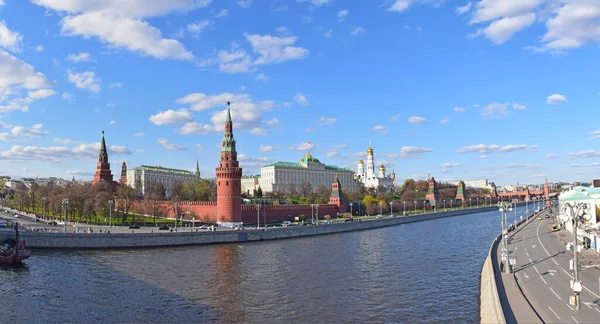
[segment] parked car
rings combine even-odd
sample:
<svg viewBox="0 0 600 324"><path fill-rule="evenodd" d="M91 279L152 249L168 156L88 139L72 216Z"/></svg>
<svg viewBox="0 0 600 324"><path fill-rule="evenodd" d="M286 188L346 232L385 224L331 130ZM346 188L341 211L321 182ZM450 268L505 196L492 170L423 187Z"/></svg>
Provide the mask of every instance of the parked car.
<svg viewBox="0 0 600 324"><path fill-rule="evenodd" d="M161 226L157 229L160 230L169 230L171 229L167 226Z"/></svg>
<svg viewBox="0 0 600 324"><path fill-rule="evenodd" d="M140 226L138 225L133 225L129 226L129 229L140 229Z"/></svg>
<svg viewBox="0 0 600 324"><path fill-rule="evenodd" d="M557 224L553 224L551 228L551 231L554 232L559 231L560 229L558 225Z"/></svg>
<svg viewBox="0 0 600 324"><path fill-rule="evenodd" d="M286 227L291 225L291 222L289 221L284 221L280 224L284 227Z"/></svg>

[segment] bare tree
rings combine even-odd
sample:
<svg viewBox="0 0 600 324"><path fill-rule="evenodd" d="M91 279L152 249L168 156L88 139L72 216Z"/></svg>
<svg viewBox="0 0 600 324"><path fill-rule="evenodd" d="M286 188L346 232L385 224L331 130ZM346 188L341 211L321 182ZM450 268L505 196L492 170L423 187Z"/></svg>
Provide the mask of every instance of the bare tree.
<svg viewBox="0 0 600 324"><path fill-rule="evenodd" d="M300 184L300 194L304 197L308 197L312 191L312 186L310 182L305 181Z"/></svg>

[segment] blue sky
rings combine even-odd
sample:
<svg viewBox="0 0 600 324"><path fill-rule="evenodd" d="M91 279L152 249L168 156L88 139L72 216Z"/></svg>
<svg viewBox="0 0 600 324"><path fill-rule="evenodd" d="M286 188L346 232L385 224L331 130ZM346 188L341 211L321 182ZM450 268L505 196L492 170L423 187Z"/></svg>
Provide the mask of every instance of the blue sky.
<svg viewBox="0 0 600 324"><path fill-rule="evenodd" d="M353 1L329 0L245 0L235 1L185 0L0 0L0 172L13 176L51 176L90 179L95 169L101 133L105 129L113 173L118 175L123 159L131 167L146 164L193 170L198 157L203 176L214 176L225 115L225 102L230 99L240 160L245 174L258 174L260 166L276 161L298 161L310 146L312 154L324 163L355 168L371 141L378 164L382 163L400 178L425 178L429 172L438 180L487 179L501 184L540 183L547 174L549 181L591 181L600 162L598 113L599 83L600 2L594 0L450 1L437 0Z"/></svg>

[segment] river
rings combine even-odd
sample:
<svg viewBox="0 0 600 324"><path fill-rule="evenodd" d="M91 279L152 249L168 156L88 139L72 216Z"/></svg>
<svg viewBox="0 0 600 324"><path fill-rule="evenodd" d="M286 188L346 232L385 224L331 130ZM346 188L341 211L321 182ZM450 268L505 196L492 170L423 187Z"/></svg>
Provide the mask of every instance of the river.
<svg viewBox="0 0 600 324"><path fill-rule="evenodd" d="M0 269L1 318L3 323L96 323L196 323L200 322L235 323L352 323L361 322L450 323L478 322L479 274L492 240L501 230L499 211L494 211L400 225L393 227L313 237L251 243L159 249L104 251L35 251L25 267L14 269ZM518 209L518 215L525 213L523 207Z"/></svg>

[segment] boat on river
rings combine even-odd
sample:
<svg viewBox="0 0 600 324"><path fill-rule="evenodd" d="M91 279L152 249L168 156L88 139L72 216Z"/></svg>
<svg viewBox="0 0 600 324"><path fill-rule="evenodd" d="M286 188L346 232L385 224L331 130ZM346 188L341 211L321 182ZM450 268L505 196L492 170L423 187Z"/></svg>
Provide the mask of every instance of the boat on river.
<svg viewBox="0 0 600 324"><path fill-rule="evenodd" d="M9 239L4 240L0 246L0 265L16 265L21 264L24 260L28 259L31 255L30 251L26 249L25 240L19 240L19 234L18 223L15 223L14 226L15 236L15 240Z"/></svg>

